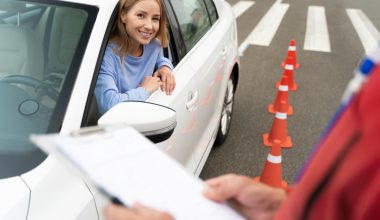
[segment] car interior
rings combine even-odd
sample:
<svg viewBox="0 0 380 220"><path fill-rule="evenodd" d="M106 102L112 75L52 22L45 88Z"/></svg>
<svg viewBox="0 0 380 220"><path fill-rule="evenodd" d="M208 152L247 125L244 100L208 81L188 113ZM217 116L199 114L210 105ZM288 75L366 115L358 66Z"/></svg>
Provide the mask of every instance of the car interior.
<svg viewBox="0 0 380 220"><path fill-rule="evenodd" d="M0 128L0 153L9 153L34 149L28 142L29 133L45 133L48 126L74 55L87 17L86 11L78 9L65 7L31 4L19 1L0 1L0 61L0 101L2 105L0 112L1 121Z"/></svg>

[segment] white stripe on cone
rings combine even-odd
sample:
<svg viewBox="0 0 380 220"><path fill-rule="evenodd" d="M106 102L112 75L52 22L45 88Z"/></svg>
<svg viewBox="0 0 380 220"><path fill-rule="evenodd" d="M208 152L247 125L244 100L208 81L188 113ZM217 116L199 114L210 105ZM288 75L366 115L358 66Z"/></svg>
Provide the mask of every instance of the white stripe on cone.
<svg viewBox="0 0 380 220"><path fill-rule="evenodd" d="M275 118L284 120L287 119L287 114L286 113L276 112L275 117Z"/></svg>
<svg viewBox="0 0 380 220"><path fill-rule="evenodd" d="M296 46L289 46L288 49L288 51L296 51Z"/></svg>
<svg viewBox="0 0 380 220"><path fill-rule="evenodd" d="M294 70L294 69L293 65L289 64L286 64L285 67L286 70Z"/></svg>
<svg viewBox="0 0 380 220"><path fill-rule="evenodd" d="M267 159L267 161L275 164L278 164L282 162L282 157L280 156L275 156L269 153Z"/></svg>
<svg viewBox="0 0 380 220"><path fill-rule="evenodd" d="M283 91L284 92L288 91L288 86L286 85L280 85L278 89L279 91Z"/></svg>

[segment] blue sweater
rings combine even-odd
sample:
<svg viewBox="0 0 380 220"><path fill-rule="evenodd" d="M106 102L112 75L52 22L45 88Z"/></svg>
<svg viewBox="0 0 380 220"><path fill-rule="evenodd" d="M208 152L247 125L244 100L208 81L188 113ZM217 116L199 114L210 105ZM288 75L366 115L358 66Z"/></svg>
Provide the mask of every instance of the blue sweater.
<svg viewBox="0 0 380 220"><path fill-rule="evenodd" d="M152 76L155 70L156 70L163 66L167 66L173 70L172 62L163 56L161 46L157 40L152 40L148 45L144 45L143 53L141 57L134 57L127 54L122 64L121 57L113 50L119 46L111 42L107 47L103 58L95 89L95 94L97 101L100 114L103 114L115 105L121 102L128 101L144 101L151 95L147 90L139 86L146 76Z"/></svg>

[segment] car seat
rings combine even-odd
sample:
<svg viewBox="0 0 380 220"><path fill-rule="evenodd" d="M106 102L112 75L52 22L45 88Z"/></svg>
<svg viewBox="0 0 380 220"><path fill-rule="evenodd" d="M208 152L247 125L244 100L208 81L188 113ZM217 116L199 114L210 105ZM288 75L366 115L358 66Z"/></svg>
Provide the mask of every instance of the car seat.
<svg viewBox="0 0 380 220"><path fill-rule="evenodd" d="M72 60L84 26L87 16L86 12L82 10L70 8L58 7L53 11L53 19L51 28L50 32L49 45L47 49L48 56L47 57L47 62L46 69L48 74L54 73L58 73L62 74L66 73L70 65Z"/></svg>
<svg viewBox="0 0 380 220"><path fill-rule="evenodd" d="M0 75L1 78L8 75L19 74L24 75L28 75L34 78L41 80L43 76L44 63L43 58L43 47L41 42L37 37L34 31L29 28L20 25L19 16L17 16L17 24L0 24ZM17 15L26 8L25 3L17 2L0 2L0 9L4 11L17 13Z"/></svg>

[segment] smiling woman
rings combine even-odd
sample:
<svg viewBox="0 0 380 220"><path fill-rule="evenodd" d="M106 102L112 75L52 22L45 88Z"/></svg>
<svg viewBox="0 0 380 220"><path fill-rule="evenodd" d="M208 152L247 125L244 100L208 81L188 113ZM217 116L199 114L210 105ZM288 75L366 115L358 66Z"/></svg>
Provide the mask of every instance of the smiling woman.
<svg viewBox="0 0 380 220"><path fill-rule="evenodd" d="M168 46L168 38L166 16L164 12L162 2L159 0L120 0L119 18L114 26L101 66L95 90L95 94L101 115L117 104L126 101L145 101L149 96L160 88L165 91L167 95L171 94L175 86L175 80L172 72L173 66L169 60L162 55L162 46Z"/></svg>

